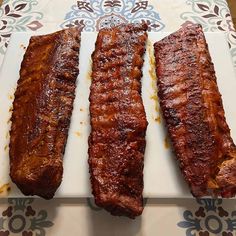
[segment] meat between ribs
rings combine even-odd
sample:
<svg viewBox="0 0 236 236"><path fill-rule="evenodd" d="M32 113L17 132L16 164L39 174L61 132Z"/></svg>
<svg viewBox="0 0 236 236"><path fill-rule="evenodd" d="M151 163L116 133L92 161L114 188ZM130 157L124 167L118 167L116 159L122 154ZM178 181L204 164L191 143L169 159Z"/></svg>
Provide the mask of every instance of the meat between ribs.
<svg viewBox="0 0 236 236"><path fill-rule="evenodd" d="M63 158L73 106L75 94L76 81L79 71L78 69L80 40L80 30L76 28L71 28L47 35L31 37L30 41L22 62L20 72L20 78L18 81L13 104L13 111L11 119L12 123L10 134L10 175L13 181L25 195L37 195L47 199L51 199L62 181L63 165Z"/></svg>
<svg viewBox="0 0 236 236"><path fill-rule="evenodd" d="M124 215L133 218L141 214L143 210L143 201L142 197L143 185L143 172L145 143L145 135L147 126L147 122L144 108L141 96L141 83L143 59L147 37L147 26L139 24L130 24L126 25L122 25L112 28L100 30L97 38L95 51L92 56L93 63L92 70L92 84L90 88L90 104L91 126L92 130L89 139L89 165L91 177L92 191L97 205L106 209L114 215Z"/></svg>
<svg viewBox="0 0 236 236"><path fill-rule="evenodd" d="M158 79L158 93L160 100L160 104L162 111L171 140L184 177L190 187L192 194L197 197L209 195L227 197L233 197L236 193L236 148L230 135L230 130L226 122L221 96L217 86L217 82L213 64L208 49L204 34L200 25L195 24L181 29L158 42L154 45L156 64L156 72Z"/></svg>

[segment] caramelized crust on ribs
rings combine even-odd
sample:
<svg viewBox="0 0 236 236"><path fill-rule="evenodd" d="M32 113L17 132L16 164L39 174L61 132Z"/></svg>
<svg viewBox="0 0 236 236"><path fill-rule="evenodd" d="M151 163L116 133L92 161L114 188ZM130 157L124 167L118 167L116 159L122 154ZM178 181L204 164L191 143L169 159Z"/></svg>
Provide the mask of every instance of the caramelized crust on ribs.
<svg viewBox="0 0 236 236"><path fill-rule="evenodd" d="M158 78L158 92L161 107L172 142L177 157L183 174L191 189L193 195L197 197L208 195L220 195L223 197L233 197L236 193L236 148L230 135L230 130L226 122L221 97L218 88L213 64L209 53L208 48L202 29L200 25L194 25L183 28L158 42L154 44L156 63L156 71Z"/></svg>
<svg viewBox="0 0 236 236"><path fill-rule="evenodd" d="M96 43L96 48L92 56L93 61L92 74L92 84L90 90L90 103L91 125L92 129L89 139L89 163L91 178L92 189L96 204L106 209L114 215L123 215L133 218L141 214L143 210L143 201L142 197L143 185L143 172L145 143L145 135L147 126L147 122L144 108L141 96L141 81L143 60L142 57L145 51L146 39L147 41L146 25L134 24L129 24L107 29L103 29L99 32Z"/></svg>
<svg viewBox="0 0 236 236"><path fill-rule="evenodd" d="M63 170L63 156L66 143L75 94L76 80L79 71L78 70L80 39L80 31L76 28L71 28L47 35L31 37L30 42L21 65L20 74L15 95L15 99L13 104L12 123L10 134L10 175L13 181L25 195L37 195L47 199L53 198L55 192L61 183Z"/></svg>

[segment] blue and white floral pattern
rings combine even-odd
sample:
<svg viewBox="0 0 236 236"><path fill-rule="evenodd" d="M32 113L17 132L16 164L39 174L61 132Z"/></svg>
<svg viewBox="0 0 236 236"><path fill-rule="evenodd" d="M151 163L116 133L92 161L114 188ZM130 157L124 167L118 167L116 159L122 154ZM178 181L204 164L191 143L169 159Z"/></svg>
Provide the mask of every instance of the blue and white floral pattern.
<svg viewBox="0 0 236 236"><path fill-rule="evenodd" d="M158 31L162 30L165 26L161 21L159 14L155 11L153 6L148 1L138 0L84 0L82 1L77 1L77 4L71 7L71 11L67 13L65 17L65 21L61 24L61 28L65 28L70 27L76 25L81 27L86 31L93 31L98 30L105 27L112 26L123 23L127 23L146 22L148 25L148 31Z"/></svg>
<svg viewBox="0 0 236 236"><path fill-rule="evenodd" d="M222 205L222 199L200 199L196 201L199 203L199 208L194 212L189 210L185 210L183 214L184 220L178 223L177 225L182 228L186 228L186 236L193 236L197 235L202 236L216 235L229 236L233 236L233 232L235 232L236 228L236 211L231 212L224 209Z"/></svg>
<svg viewBox="0 0 236 236"><path fill-rule="evenodd" d="M46 228L53 226L53 223L47 219L48 215L47 211L43 210L36 211L32 206L34 199L22 199L8 199L9 207L1 213L0 222L0 236L18 235L27 236L46 236Z"/></svg>
<svg viewBox="0 0 236 236"><path fill-rule="evenodd" d="M43 16L42 12L34 11L34 7L37 6L39 2L36 0L5 0L3 3L2 7L0 7L0 54L5 54L12 31L24 31L28 30L35 31L42 27L43 26L41 22L40 21L43 17Z"/></svg>

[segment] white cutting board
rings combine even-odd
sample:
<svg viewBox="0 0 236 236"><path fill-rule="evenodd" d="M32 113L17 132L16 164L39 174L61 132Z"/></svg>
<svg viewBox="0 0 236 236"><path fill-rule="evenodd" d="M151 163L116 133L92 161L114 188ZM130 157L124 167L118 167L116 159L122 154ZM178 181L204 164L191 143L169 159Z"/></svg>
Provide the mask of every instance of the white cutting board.
<svg viewBox="0 0 236 236"><path fill-rule="evenodd" d="M158 105L156 98L156 87L155 74L153 64L154 63L152 45L156 42L170 33L149 33L149 37L145 57L145 61L143 69L142 90L142 94L147 117L149 123L146 138L147 143L145 155L144 180L144 197L171 198L179 198L190 197L189 191L180 173L177 163L170 147L166 148L166 132L162 118L160 122L158 121L160 117ZM80 73L77 82L77 86L76 95L66 149L64 157L64 174L62 183L54 197L87 197L91 196L87 159L88 157L87 152L88 146L87 141L90 130L89 119L89 104L88 100L90 83L91 57L96 39L96 33L82 33L79 67ZM13 33L8 48L0 73L0 182L0 197L24 197L14 184L10 181L9 174L9 158L8 154L9 132L10 124L8 121L11 115L9 109L12 105L14 92L19 75L19 71L21 62L30 37L34 33ZM236 78L228 47L227 42L223 33L206 33L206 38L209 45L210 53L215 66L219 88L222 95L227 121L231 129L232 137L236 142L236 91ZM4 190L4 185L9 184L11 190L1 192Z"/></svg>

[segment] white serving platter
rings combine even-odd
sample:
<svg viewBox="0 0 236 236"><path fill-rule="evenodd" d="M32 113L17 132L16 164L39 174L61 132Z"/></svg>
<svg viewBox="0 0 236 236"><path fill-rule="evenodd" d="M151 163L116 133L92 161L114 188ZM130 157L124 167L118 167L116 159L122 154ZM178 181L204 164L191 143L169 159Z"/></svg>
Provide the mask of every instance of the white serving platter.
<svg viewBox="0 0 236 236"><path fill-rule="evenodd" d="M156 99L156 82L153 61L154 63L152 44L170 33L149 33L149 37L145 57L145 61L143 69L142 88L142 94L147 117L149 123L146 138L147 143L145 155L144 180L144 197L157 198L180 198L191 197L188 188L183 179L180 172L175 158L172 152L171 147L167 147L167 136L163 121L160 115L158 103ZM80 73L77 80L77 86L76 95L69 133L64 158L64 174L62 183L55 196L59 198L81 197L90 197L91 193L87 160L88 157L87 152L88 146L87 141L90 130L89 119L89 103L88 99L91 80L90 76L91 66L91 53L93 52L96 39L96 33L82 33L81 45L79 63ZM19 71L21 62L30 37L33 33L13 33L8 48L0 73L0 182L0 197L24 197L14 184L11 181L9 177L9 159L8 150L10 124L9 119L11 115L10 109L12 104L17 81L19 77ZM232 138L236 141L236 124L235 120L236 116L236 77L226 39L223 33L205 33L206 37L213 62L215 66L219 89L222 95L227 121L231 129ZM10 191L4 191L6 187L10 186Z"/></svg>

